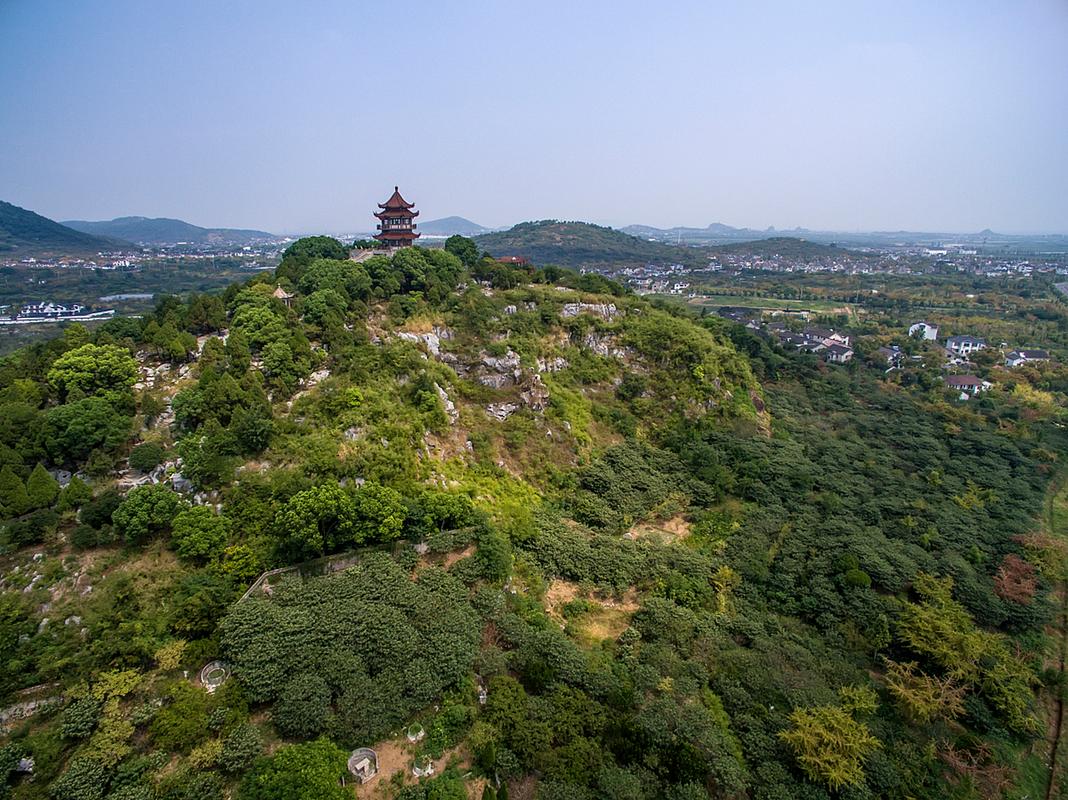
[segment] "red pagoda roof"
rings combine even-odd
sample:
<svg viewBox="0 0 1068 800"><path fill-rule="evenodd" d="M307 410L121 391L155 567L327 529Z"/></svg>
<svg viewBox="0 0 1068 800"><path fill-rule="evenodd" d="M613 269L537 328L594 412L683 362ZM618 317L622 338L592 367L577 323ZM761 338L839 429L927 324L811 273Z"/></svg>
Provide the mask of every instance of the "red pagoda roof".
<svg viewBox="0 0 1068 800"><path fill-rule="evenodd" d="M378 204L380 208L390 210L411 209L415 203L409 203L403 199L399 192L399 187L395 186L394 192L388 200L383 204Z"/></svg>

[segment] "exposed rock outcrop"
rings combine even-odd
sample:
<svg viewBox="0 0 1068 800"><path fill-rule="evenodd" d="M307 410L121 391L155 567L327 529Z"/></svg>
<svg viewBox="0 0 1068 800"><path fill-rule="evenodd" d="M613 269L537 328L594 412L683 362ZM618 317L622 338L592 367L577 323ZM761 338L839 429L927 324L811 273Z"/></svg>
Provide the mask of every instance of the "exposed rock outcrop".
<svg viewBox="0 0 1068 800"><path fill-rule="evenodd" d="M561 314L562 318L573 318L585 313L592 314L606 320L612 320L622 315L622 312L616 307L614 303L605 304L601 304L578 302L580 303L567 303L562 307Z"/></svg>

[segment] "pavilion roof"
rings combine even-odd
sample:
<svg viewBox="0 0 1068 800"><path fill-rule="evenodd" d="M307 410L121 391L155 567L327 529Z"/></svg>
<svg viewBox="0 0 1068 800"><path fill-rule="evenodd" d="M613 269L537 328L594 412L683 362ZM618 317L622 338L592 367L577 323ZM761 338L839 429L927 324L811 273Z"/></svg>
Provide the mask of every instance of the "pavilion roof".
<svg viewBox="0 0 1068 800"><path fill-rule="evenodd" d="M399 187L395 186L394 192L388 200L383 204L379 204L380 208L389 210L400 209L409 209L413 207L415 203L409 203L399 194Z"/></svg>

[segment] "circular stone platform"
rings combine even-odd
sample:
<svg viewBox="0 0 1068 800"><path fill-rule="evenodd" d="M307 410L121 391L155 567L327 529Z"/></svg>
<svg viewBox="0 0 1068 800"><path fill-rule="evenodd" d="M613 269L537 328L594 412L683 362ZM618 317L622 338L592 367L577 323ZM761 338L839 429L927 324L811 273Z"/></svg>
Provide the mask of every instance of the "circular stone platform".
<svg viewBox="0 0 1068 800"><path fill-rule="evenodd" d="M217 660L208 663L202 669L199 674L199 679L201 683L208 692L212 693L224 684L230 676L231 672L230 667L222 661Z"/></svg>

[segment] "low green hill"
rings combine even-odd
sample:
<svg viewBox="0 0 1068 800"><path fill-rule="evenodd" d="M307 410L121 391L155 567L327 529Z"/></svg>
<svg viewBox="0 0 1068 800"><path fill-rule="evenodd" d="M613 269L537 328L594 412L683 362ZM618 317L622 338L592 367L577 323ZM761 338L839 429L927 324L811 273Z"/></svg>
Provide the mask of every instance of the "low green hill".
<svg viewBox="0 0 1068 800"><path fill-rule="evenodd" d="M181 243L204 244L225 244L242 245L275 238L273 234L257 230L200 227L179 219L130 216L106 221L84 221L80 220L64 221L64 225L85 233L122 239L128 241L149 244L172 244Z"/></svg>
<svg viewBox="0 0 1068 800"><path fill-rule="evenodd" d="M707 263L707 251L643 240L614 229L583 222L565 222L552 220L521 223L506 231L487 234L476 238L479 247L495 256L519 255L538 263L571 266L618 266L649 262L666 263L680 263L692 266L700 266Z"/></svg>
<svg viewBox="0 0 1068 800"><path fill-rule="evenodd" d="M865 254L839 247L832 244L823 244L794 237L773 237L766 239L722 245L712 248L715 252L728 253L742 253L767 257L772 256L780 256L801 259L810 259L848 255L852 257L865 257Z"/></svg>
<svg viewBox="0 0 1068 800"><path fill-rule="evenodd" d="M104 250L115 250L128 243L77 231L38 214L0 200L0 254L21 256L55 254L67 254L76 255L91 254Z"/></svg>

